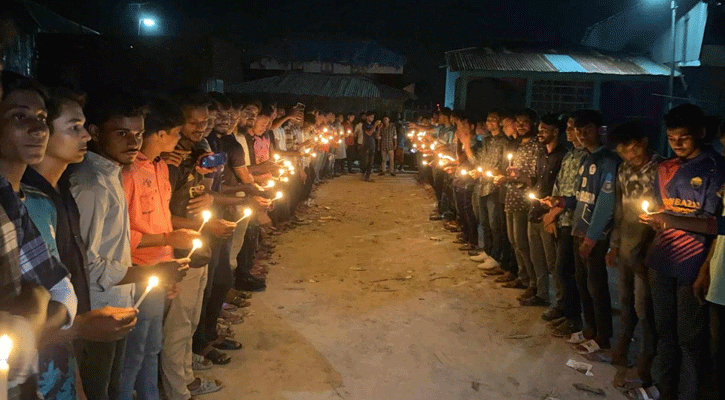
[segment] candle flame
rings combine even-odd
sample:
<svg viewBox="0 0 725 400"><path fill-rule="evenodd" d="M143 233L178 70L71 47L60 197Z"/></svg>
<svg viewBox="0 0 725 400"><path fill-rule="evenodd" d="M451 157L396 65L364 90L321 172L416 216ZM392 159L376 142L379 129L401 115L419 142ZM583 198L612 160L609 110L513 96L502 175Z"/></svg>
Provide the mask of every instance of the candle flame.
<svg viewBox="0 0 725 400"><path fill-rule="evenodd" d="M202 247L202 241L199 239L194 239L192 242L192 250L194 250L198 249Z"/></svg>
<svg viewBox="0 0 725 400"><path fill-rule="evenodd" d="M482 173L483 172L482 167L478 167L477 170L477 172Z"/></svg>
<svg viewBox="0 0 725 400"><path fill-rule="evenodd" d="M513 157L513 154L512 153L508 153L507 158L510 162L511 161Z"/></svg>
<svg viewBox="0 0 725 400"><path fill-rule="evenodd" d="M493 175L491 171L487 171L486 174L486 176L491 177L493 177Z"/></svg>
<svg viewBox="0 0 725 400"><path fill-rule="evenodd" d="M203 220L205 223L209 221L211 219L212 215L211 211L207 210L203 210L205 211L202 211L202 216Z"/></svg>
<svg viewBox="0 0 725 400"><path fill-rule="evenodd" d="M3 367L7 366L7 363L12 346L12 341L8 335L3 335L0 339L0 363L4 364Z"/></svg>
<svg viewBox="0 0 725 400"><path fill-rule="evenodd" d="M154 276L152 276L149 278L148 287L149 291L150 289L155 287L158 286L159 282L159 281L158 277Z"/></svg>
<svg viewBox="0 0 725 400"><path fill-rule="evenodd" d="M650 203L646 200L642 202L642 209L645 213L649 213Z"/></svg>
<svg viewBox="0 0 725 400"><path fill-rule="evenodd" d="M251 216L252 212L251 208L246 208L243 213L244 217L248 217Z"/></svg>
<svg viewBox="0 0 725 400"><path fill-rule="evenodd" d="M280 199L283 197L283 193L280 191L279 191L276 193L275 200Z"/></svg>
<svg viewBox="0 0 725 400"><path fill-rule="evenodd" d="M460 171L460 175L464 176L468 174L468 171L464 169L463 169Z"/></svg>
<svg viewBox="0 0 725 400"><path fill-rule="evenodd" d="M275 185L276 184L274 180L269 180L267 183L267 188L273 188Z"/></svg>
<svg viewBox="0 0 725 400"><path fill-rule="evenodd" d="M536 195L532 192L528 194L528 197L533 200L536 200L537 199Z"/></svg>

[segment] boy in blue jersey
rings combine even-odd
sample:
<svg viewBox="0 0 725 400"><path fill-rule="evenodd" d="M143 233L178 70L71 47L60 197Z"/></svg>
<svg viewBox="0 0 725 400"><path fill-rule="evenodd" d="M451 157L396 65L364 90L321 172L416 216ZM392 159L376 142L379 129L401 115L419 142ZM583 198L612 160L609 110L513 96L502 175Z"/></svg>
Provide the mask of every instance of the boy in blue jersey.
<svg viewBox="0 0 725 400"><path fill-rule="evenodd" d="M585 338L594 340L601 349L610 349L610 340L613 333L611 302L605 258L609 243L609 234L613 225L613 219L615 204L615 181L619 159L615 154L601 143L600 133L603 122L601 114L594 110L578 110L572 115L576 136L588 153L582 161L578 175L578 191L576 197L545 198L542 202L550 206L560 205L573 210L572 234L575 238L575 253L576 279L584 314L585 328L583 332Z"/></svg>
<svg viewBox="0 0 725 400"><path fill-rule="evenodd" d="M707 306L697 298L692 288L707 258L708 250L715 236L674 228L667 224L657 224L658 219L643 215L642 220L659 230L646 256L645 264L649 269L658 341L654 369L660 373L655 378L657 386L662 395L661 399L697 399L701 386L707 339ZM686 104L673 109L664 117L669 145L676 156L659 165L655 182L655 193L658 207L667 215L707 218L719 215L722 207L718 192L725 181L725 158L704 147L705 137L704 114L697 106Z"/></svg>

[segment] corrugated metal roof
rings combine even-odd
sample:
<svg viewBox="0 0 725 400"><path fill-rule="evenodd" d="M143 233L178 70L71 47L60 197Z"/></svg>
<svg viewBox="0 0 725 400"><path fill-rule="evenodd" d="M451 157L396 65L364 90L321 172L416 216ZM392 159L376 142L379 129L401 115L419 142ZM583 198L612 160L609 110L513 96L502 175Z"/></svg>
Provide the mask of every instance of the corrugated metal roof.
<svg viewBox="0 0 725 400"><path fill-rule="evenodd" d="M497 52L493 52L489 49L469 49L467 50L453 51L446 53L447 65L450 71L500 71L533 72L584 73L612 75L670 75L669 67L642 57L633 57L626 55L604 55L593 52L570 52L563 54L552 51L525 51L513 53L507 50Z"/></svg>
<svg viewBox="0 0 725 400"><path fill-rule="evenodd" d="M363 76L349 75L319 74L303 73L288 73L282 75L250 81L228 87L229 92L252 93L288 94L303 96L307 95L331 98L379 98L408 100L409 96L407 92L384 85L379 84Z"/></svg>

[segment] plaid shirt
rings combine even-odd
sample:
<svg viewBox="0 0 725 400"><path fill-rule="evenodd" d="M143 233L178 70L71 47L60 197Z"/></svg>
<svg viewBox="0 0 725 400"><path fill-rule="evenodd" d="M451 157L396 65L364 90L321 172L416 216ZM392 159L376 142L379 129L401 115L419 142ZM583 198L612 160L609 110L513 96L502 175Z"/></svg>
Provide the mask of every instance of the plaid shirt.
<svg viewBox="0 0 725 400"><path fill-rule="evenodd" d="M8 216L3 207L0 207L0 302L4 303L11 300L14 297L20 294L21 286L21 271L19 263L19 253L17 235L15 226Z"/></svg>
<svg viewBox="0 0 725 400"><path fill-rule="evenodd" d="M38 230L32 222L23 203L18 197L10 184L4 177L0 176L0 204L7 214L8 219L14 224L17 239L14 245L12 235L8 235L9 224L2 223L3 239L10 239L10 243L4 243L3 248L12 252L16 246L21 275L20 280L35 283L44 287L49 290L66 278L69 274L63 264L51 256ZM16 288L20 286L20 281L14 276L13 284ZM3 288L7 282L2 280Z"/></svg>
<svg viewBox="0 0 725 400"><path fill-rule="evenodd" d="M561 164L551 196L559 196L568 197L576 195L577 189L577 180L580 166L584 157L588 154L586 150L582 148L575 148L570 150L564 157ZM566 227L571 226L573 210L567 209L559 215L558 224L559 227Z"/></svg>

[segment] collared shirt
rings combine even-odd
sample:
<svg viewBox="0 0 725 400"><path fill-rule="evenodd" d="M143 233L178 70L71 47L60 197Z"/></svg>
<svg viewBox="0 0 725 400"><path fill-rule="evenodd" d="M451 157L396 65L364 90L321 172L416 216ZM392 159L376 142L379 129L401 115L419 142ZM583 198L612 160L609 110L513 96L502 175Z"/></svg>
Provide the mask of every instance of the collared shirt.
<svg viewBox="0 0 725 400"><path fill-rule="evenodd" d="M541 153L545 151L544 147L538 141L534 136L526 142L519 145L514 154L512 166L518 170L521 177L527 177L536 182L536 167L537 161ZM505 204L505 212L528 212L530 207L530 200L527 196L527 191L531 189L523 183L519 182L512 182L507 185L507 190Z"/></svg>
<svg viewBox="0 0 725 400"><path fill-rule="evenodd" d="M128 207L130 226L131 253L134 264L146 266L173 259L173 250L170 246L150 247L138 247L143 235L164 234L173 231L169 206L171 195L171 189L167 164L162 160L149 160L143 153L139 153L134 163L122 171L122 181Z"/></svg>
<svg viewBox="0 0 725 400"><path fill-rule="evenodd" d="M69 317L67 327L71 324L76 314L77 308L77 300L70 281L68 272L64 265L55 257L51 255L41 234L33 222L23 202L14 191L11 185L4 177L0 176L0 204L4 209L15 230L17 241L13 243L14 237L6 232L12 227L3 223L3 237L10 241L4 246L10 249L17 248L20 271L20 280L33 283L44 287L49 291L51 299L60 303L66 307ZM18 285L21 282L13 282Z"/></svg>
<svg viewBox="0 0 725 400"><path fill-rule="evenodd" d="M78 164L70 177L71 190L80 211L80 227L82 237L87 246L88 270L92 310L106 306L133 307L134 284L117 285L125 276L132 263L130 247L130 227L127 204L121 181L121 167L112 161L90 151L82 163Z"/></svg>
<svg viewBox="0 0 725 400"><path fill-rule="evenodd" d="M616 199L614 217L614 224L610 238L610 248L619 248L619 257L623 265L636 268L641 267L648 246L654 236L654 231L648 226L639 222L639 217L642 212L642 202L647 201L652 205L656 204L654 182L656 177L658 165L663 161L662 157L656 154L652 154L649 160L641 168L636 168L631 164L625 161L620 164L617 174Z"/></svg>
<svg viewBox="0 0 725 400"><path fill-rule="evenodd" d="M382 152L387 152L395 149L395 142L397 138L397 132L396 128L394 124L390 124L387 126L380 126L380 138L381 142L380 144Z"/></svg>
<svg viewBox="0 0 725 400"><path fill-rule="evenodd" d="M474 153L477 157L477 164L481 167L484 175L488 171L497 171L504 172L507 166L506 163L505 152L509 145L510 141L503 133L493 136L489 136L483 139L482 144L478 152ZM498 189L493 183L493 179L485 175L480 178L480 183L478 189L478 194L482 197L490 194Z"/></svg>
<svg viewBox="0 0 725 400"><path fill-rule="evenodd" d="M572 148L564 157L552 191L552 196L572 197L576 195L579 169L583 158L589 153L583 148ZM566 209L559 215L558 222L558 227L567 227L571 226L573 209Z"/></svg>
<svg viewBox="0 0 725 400"><path fill-rule="evenodd" d="M550 154L545 147L543 152L540 155L537 161L536 168L536 183L532 190L538 198L543 198L551 195L555 182L557 176L562 164L562 160L568 151L561 144L557 144Z"/></svg>
<svg viewBox="0 0 725 400"><path fill-rule="evenodd" d="M584 158L578 172L578 190L575 198L567 198L568 208L574 208L572 230L572 235L596 241L605 239L609 233L613 224L613 219L615 199L615 180L619 161L619 157L604 146L600 146Z"/></svg>
<svg viewBox="0 0 725 400"><path fill-rule="evenodd" d="M711 151L703 151L697 157L687 160L672 158L659 164L655 181L655 187L657 204L668 214L696 217L711 217L720 215L721 207L721 200L718 193L725 180L725 158ZM676 229L668 229L658 232L646 256L645 265L667 276L679 278L691 283L696 277L706 257L712 237Z"/></svg>
<svg viewBox="0 0 725 400"><path fill-rule="evenodd" d="M274 139L274 149L281 151L287 151L286 140L286 136L285 129L281 126L276 128L271 131Z"/></svg>
<svg viewBox="0 0 725 400"><path fill-rule="evenodd" d="M73 196L70 191L67 173L63 175L58 182L58 190L52 187L50 183L34 169L29 167L23 176L22 181L26 188L27 194L31 188L39 193L39 196L27 196L25 203L30 212L37 203L38 209L48 221L45 225L52 228L59 257L61 261L70 273L70 279L78 300L78 313L84 313L91 310L90 302L89 283L87 268L86 247L81 237L79 222L80 214ZM43 213L43 208L48 211ZM36 200L40 200L39 204Z"/></svg>
<svg viewBox="0 0 725 400"><path fill-rule="evenodd" d="M21 290L22 274L20 266L18 240L15 226L5 211L4 207L0 207L0 302L5 303L12 300L15 296L19 295Z"/></svg>

